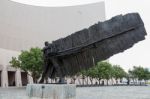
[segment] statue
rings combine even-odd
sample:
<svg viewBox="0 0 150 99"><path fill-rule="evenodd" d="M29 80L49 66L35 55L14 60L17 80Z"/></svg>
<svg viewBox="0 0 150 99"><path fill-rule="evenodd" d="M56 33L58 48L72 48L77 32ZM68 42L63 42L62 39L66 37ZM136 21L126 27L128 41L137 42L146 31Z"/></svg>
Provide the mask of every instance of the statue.
<svg viewBox="0 0 150 99"><path fill-rule="evenodd" d="M57 51L52 49L52 46L54 45L47 43L49 42L45 42L45 46L42 51L43 51L44 59L44 67L45 65L44 70L41 81L40 80L41 83L44 82L44 77L49 78L47 77L54 78L55 73L57 72L60 78L59 83L64 83L64 81L62 73L60 69L60 67L58 63L57 57L54 57L57 55Z"/></svg>
<svg viewBox="0 0 150 99"><path fill-rule="evenodd" d="M104 22L98 22L98 23L91 26L90 27L74 33L64 38L59 39L50 43L46 42L44 47L43 49L45 66L43 71L42 78L39 83L43 83L44 79L44 78L48 77L52 78L54 77L58 77L60 78L59 83L64 83L64 77L67 76L72 76L84 69L88 69L98 62L107 59L115 54L122 52L130 48L136 43L140 41L145 39L146 32L144 26L144 24L141 18L138 13L130 13L123 16L124 15L119 15L110 19Z"/></svg>

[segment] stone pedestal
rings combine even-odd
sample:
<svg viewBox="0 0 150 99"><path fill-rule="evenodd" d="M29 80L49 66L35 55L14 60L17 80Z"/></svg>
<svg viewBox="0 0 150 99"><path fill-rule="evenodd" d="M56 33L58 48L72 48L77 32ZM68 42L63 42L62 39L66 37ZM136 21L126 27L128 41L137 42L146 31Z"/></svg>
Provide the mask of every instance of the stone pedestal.
<svg viewBox="0 0 150 99"><path fill-rule="evenodd" d="M76 99L76 85L68 84L70 85L66 84L28 84L26 89L27 95L29 98L30 99Z"/></svg>

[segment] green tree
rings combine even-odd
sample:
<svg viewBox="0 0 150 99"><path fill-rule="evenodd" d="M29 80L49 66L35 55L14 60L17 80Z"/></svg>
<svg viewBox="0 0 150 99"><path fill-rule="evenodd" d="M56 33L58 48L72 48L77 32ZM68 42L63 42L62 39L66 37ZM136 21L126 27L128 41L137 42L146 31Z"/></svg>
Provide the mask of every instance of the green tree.
<svg viewBox="0 0 150 99"><path fill-rule="evenodd" d="M134 84L135 84L136 75L134 74L133 70L129 69L128 72L128 79L127 77L128 81L128 86L130 83L130 79L132 79Z"/></svg>
<svg viewBox="0 0 150 99"><path fill-rule="evenodd" d="M99 62L97 65L98 75L99 81L100 83L100 79L106 79L107 80L107 84L108 86L108 81L112 76L112 71L113 73L112 69L112 65L110 63L106 62Z"/></svg>
<svg viewBox="0 0 150 99"><path fill-rule="evenodd" d="M38 78L41 76L43 63L43 54L40 48L32 48L28 51L22 51L20 55L19 54L18 58L14 57L12 57L12 60L10 62L11 66L17 68L19 68L23 70L27 73L28 73L30 72L32 77L33 77L34 84L35 83L37 83Z"/></svg>
<svg viewBox="0 0 150 99"><path fill-rule="evenodd" d="M87 76L88 76L90 80L92 85L93 85L93 79L96 78L98 73L96 72L98 72L95 66L93 67L88 70L87 71Z"/></svg>
<svg viewBox="0 0 150 99"><path fill-rule="evenodd" d="M122 78L127 76L127 74L124 70L123 68L122 68L118 65L113 65L113 79L114 77L116 81L116 83L119 78L121 81Z"/></svg>
<svg viewBox="0 0 150 99"><path fill-rule="evenodd" d="M143 78L145 82L145 85L146 83L150 78L150 72L148 68L144 68L144 78Z"/></svg>
<svg viewBox="0 0 150 99"><path fill-rule="evenodd" d="M83 70L79 73L82 77L82 85L84 85L84 82L87 75L87 70Z"/></svg>
<svg viewBox="0 0 150 99"><path fill-rule="evenodd" d="M145 81L149 79L149 72L147 68L144 68L140 66L134 66L132 71L131 69L129 72L134 78L135 80L137 78L140 82L141 85L141 81L144 80L145 80Z"/></svg>

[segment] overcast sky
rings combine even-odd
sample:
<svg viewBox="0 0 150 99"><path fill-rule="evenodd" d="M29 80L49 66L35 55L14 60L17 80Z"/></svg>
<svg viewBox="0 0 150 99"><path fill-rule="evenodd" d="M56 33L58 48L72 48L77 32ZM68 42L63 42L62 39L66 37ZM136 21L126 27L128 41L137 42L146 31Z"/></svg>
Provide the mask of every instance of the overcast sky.
<svg viewBox="0 0 150 99"><path fill-rule="evenodd" d="M113 16L120 14L124 14L132 12L138 12L141 16L145 24L145 25L148 35L145 40L136 44L135 46L128 50L123 53L118 54L112 57L111 57L109 61L113 64L117 64L122 66L126 70L133 67L131 66L137 66L141 65L141 66L150 68L150 38L149 34L150 30L150 1L148 0L12 0L15 1L23 2L27 4L32 4L40 6L53 6L51 7L58 6L70 6L84 4L93 3L91 2L105 1L106 7L106 19L110 19Z"/></svg>
<svg viewBox="0 0 150 99"><path fill-rule="evenodd" d="M123 53L118 54L110 58L110 62L114 64L118 64L125 68L126 70L130 68L135 65L137 66L141 65L141 66L150 68L150 34L149 36L150 28L150 1L148 0L105 0L106 4L106 19L112 18L111 17L119 14L123 14L133 12L138 12L141 16L145 24L145 25L147 32L148 36L147 34L146 40L143 41L138 43L130 49L127 50Z"/></svg>
<svg viewBox="0 0 150 99"><path fill-rule="evenodd" d="M105 1L103 0L11 0L14 1L26 4L38 6L54 7L71 6L81 5L84 4L82 5L86 4L95 3L101 1Z"/></svg>

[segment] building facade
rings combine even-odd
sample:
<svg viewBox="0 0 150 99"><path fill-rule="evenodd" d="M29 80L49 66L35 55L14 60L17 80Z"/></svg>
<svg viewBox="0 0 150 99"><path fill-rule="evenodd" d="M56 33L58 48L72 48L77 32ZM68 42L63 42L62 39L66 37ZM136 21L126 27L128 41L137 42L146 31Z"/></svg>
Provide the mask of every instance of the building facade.
<svg viewBox="0 0 150 99"><path fill-rule="evenodd" d="M10 66L9 62L13 56L17 57L20 53L21 50L27 50L32 47L43 47L45 41L49 41L50 42L59 38L64 37L70 34L80 30L84 28L88 28L91 25L98 22L99 21L104 21L105 19L105 5L103 1L101 2L94 3L83 5L74 6L58 7L51 7L35 6L23 4L11 1L12 0L0 0L0 54L0 86L3 87L15 86L20 87L33 82L31 77L21 70L13 68Z"/></svg>

